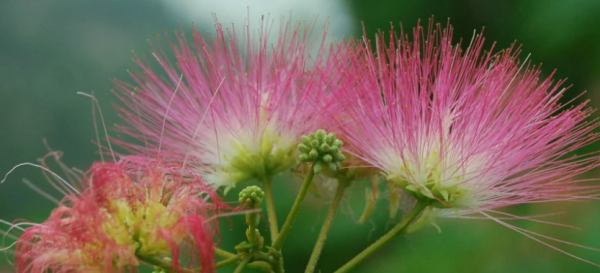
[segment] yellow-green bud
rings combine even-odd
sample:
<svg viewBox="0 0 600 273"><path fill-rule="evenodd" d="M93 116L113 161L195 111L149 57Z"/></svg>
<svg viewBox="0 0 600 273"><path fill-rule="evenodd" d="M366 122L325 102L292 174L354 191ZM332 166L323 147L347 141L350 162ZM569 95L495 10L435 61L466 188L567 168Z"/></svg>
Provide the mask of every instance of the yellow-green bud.
<svg viewBox="0 0 600 273"><path fill-rule="evenodd" d="M260 208L261 204L262 204L262 200L264 197L264 193L260 187L256 186L249 186L239 192L239 202L253 208Z"/></svg>
<svg viewBox="0 0 600 273"><path fill-rule="evenodd" d="M326 130L320 129L315 133L302 136L302 144L298 144L298 148L301 153L299 157L300 162L313 163L313 171L316 173L320 173L324 167L333 172L335 172L341 169L341 163L345 158L340 149L343 144L344 143L336 138L335 134L331 133L327 134Z"/></svg>

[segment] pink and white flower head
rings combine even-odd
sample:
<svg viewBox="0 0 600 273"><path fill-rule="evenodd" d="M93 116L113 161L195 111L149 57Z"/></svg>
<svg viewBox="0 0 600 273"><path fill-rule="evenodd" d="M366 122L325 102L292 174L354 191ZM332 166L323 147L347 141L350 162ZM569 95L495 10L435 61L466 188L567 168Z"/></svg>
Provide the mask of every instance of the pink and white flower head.
<svg viewBox="0 0 600 273"><path fill-rule="evenodd" d="M131 128L122 128L123 132L134 136L145 142L145 146L126 145L134 150L152 153L160 152L196 168L207 182L215 186L233 187L236 183L250 179L263 179L289 169L297 162L296 148L301 136L317 130L321 125L321 116L315 114L313 102L326 95L318 90L325 85L316 75L322 74L311 72L317 69L325 69L321 65L326 58L325 42L326 30L317 32L323 34L315 39L313 30L318 25L284 23L274 32L273 24L262 21L258 30L253 30L247 25L242 26L241 32L233 27L225 28L215 21L216 36L207 38L195 29L191 43L183 34L177 34L177 43L169 43L177 61L176 68L161 49L154 51L153 56L167 76L163 79L147 65L138 60L143 73L131 73L137 86L118 81L117 86L122 93L121 97L130 109L121 109ZM273 45L268 38L272 35L278 35Z"/></svg>
<svg viewBox="0 0 600 273"><path fill-rule="evenodd" d="M460 211L464 214L489 211L497 208L523 203L570 200L592 198L598 194L599 186L586 185L573 177L599 165L596 156L567 156L572 152L596 140L598 136L591 133L598 124L585 122L591 112L585 103L567 108L558 103L566 89L561 87L563 81L553 82L552 75L542 81L539 68L517 60L519 49L513 46L496 53L483 51L484 38L477 34L465 51L461 50L461 46L452 44L452 28L430 23L428 30L417 27L413 32L412 42L404 33L397 37L392 29L389 42L385 41L383 33L378 35L374 52L366 38L360 54L352 58L351 65L344 70L351 84L335 93L343 109L343 119L337 119L349 152L381 170L386 177L415 198L430 201L433 207L453 209L448 212Z"/></svg>
<svg viewBox="0 0 600 273"><path fill-rule="evenodd" d="M132 271L140 265L140 260L147 259L161 260L168 257L172 258L171 269L178 273L182 267L201 266L203 272L214 272L214 243L217 227L210 217L225 207L220 201L213 187L203 183L195 174L144 159L129 157L117 163L95 163L84 176L83 183L87 187L80 193L67 195L46 221L26 229L17 242L15 252L16 261L15 268L17 272L121 272ZM182 249L189 251L182 255Z"/></svg>

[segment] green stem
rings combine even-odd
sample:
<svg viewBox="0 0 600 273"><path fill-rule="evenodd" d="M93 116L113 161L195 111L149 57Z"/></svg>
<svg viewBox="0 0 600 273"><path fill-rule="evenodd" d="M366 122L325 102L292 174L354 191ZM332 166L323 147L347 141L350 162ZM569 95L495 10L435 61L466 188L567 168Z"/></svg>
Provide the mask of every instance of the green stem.
<svg viewBox="0 0 600 273"><path fill-rule="evenodd" d="M271 177L266 177L263 181L264 186L268 217L270 228L271 243L275 242L276 239L279 235L279 231L277 218L276 213L276 209L273 196L272 180Z"/></svg>
<svg viewBox="0 0 600 273"><path fill-rule="evenodd" d="M294 222L296 218L302 203L306 195L312 181L315 175L311 167L310 170L303 183L290 212L287 217L282 227L281 231L279 235L273 243L272 246L275 250L280 250L284 241L289 233Z"/></svg>
<svg viewBox="0 0 600 273"><path fill-rule="evenodd" d="M217 256L226 259L228 259L232 257L236 257L237 255L233 253L226 251L217 247L214 248L215 254Z"/></svg>
<svg viewBox="0 0 600 273"><path fill-rule="evenodd" d="M136 255L138 259L147 263L151 265L156 266L160 268L168 270L169 272L172 271L172 264L168 262L158 258L152 257L146 257L138 255ZM179 272L186 273L197 273L201 272L201 268L196 270L192 269L180 268Z"/></svg>
<svg viewBox="0 0 600 273"><path fill-rule="evenodd" d="M257 251L258 251L260 247L259 244L260 238L260 234L257 234L256 224L258 216L256 212L249 212L251 213L247 213L246 217L248 226L248 228L246 232L247 238L249 243L253 245L253 249Z"/></svg>
<svg viewBox="0 0 600 273"><path fill-rule="evenodd" d="M275 272L283 272L278 270L278 268L280 268L279 264L281 260L280 258L274 258L271 254L260 251L258 251L253 253L252 254L255 261L251 263L250 263L246 266L250 268L260 269L262 270L270 273ZM263 267L264 268L258 268L257 266L262 263Z"/></svg>
<svg viewBox="0 0 600 273"><path fill-rule="evenodd" d="M216 263L215 269L216 268L220 268L237 262L238 260L239 262L239 258L238 256L234 256L227 259Z"/></svg>
<svg viewBox="0 0 600 273"><path fill-rule="evenodd" d="M271 272L271 267L269 263L258 261L257 261L247 264L247 267L250 268L256 269L267 272ZM239 259L238 255L235 254L216 247L214 248L216 256L218 256L227 260L233 258ZM226 260L222 261L223 262ZM217 265L219 264L218 262Z"/></svg>
<svg viewBox="0 0 600 273"><path fill-rule="evenodd" d="M283 267L283 263L280 258L280 261L276 264L275 265L273 268L275 273L283 273L285 272Z"/></svg>
<svg viewBox="0 0 600 273"><path fill-rule="evenodd" d="M324 246L327 236L332 224L333 220L348 184L346 181L338 180L338 184L335 195L328 212L315 245L306 269L304 273L312 273L315 269L322 250Z"/></svg>
<svg viewBox="0 0 600 273"><path fill-rule="evenodd" d="M261 261L255 261L246 265L246 267L256 269L265 272L269 273L273 272L271 264L267 263L269 262Z"/></svg>
<svg viewBox="0 0 600 273"><path fill-rule="evenodd" d="M413 220L418 217L421 212L429 205L429 202L426 202L419 200L414 207L406 217L386 234L369 246L359 254L336 271L333 273L342 273L347 272L356 266L365 259L405 230Z"/></svg>
<svg viewBox="0 0 600 273"><path fill-rule="evenodd" d="M251 255L247 255L238 265L235 270L234 273L238 273L242 272L245 267L248 263L252 257Z"/></svg>
<svg viewBox="0 0 600 273"><path fill-rule="evenodd" d="M227 259L219 262L216 264L216 268L220 268L234 263L240 260L239 259L238 255L222 250L218 248L215 248L215 253L219 252L224 255L218 255L221 256L226 256ZM171 271L173 266L169 263L163 260L155 258L138 256L138 259L147 263L151 265L159 267ZM272 267L269 263L262 261L256 261L251 263L247 263L245 267L256 269L265 272L273 272ZM200 273L202 272L201 268L191 269L181 268L179 272L186 273Z"/></svg>

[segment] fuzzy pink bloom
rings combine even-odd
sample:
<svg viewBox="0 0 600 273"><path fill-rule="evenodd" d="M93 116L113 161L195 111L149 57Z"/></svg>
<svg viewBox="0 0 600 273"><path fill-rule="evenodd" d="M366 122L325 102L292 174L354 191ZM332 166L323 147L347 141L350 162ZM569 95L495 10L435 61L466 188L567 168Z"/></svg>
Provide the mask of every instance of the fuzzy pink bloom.
<svg viewBox="0 0 600 273"><path fill-rule="evenodd" d="M161 259L169 256L173 258L172 269L177 272L184 266L190 267L196 264L201 265L203 272L214 272L214 238L217 231L215 222L209 218L225 206L219 202L219 198L212 187L201 182L194 173L186 173L178 168L172 168L161 163L131 157L124 159L117 163L95 163L84 177L84 184L88 187L79 195L72 194L66 197L45 222L26 229L17 242L15 253L16 261L15 266L16 272L120 272L133 271L140 263L139 258L152 259ZM190 252L185 255L180 254L183 245Z"/></svg>
<svg viewBox="0 0 600 273"><path fill-rule="evenodd" d="M351 84L342 87L336 95L343 109L338 123L350 152L383 171L389 178L417 197L427 197L437 200L439 206L479 211L523 203L581 199L589 197L598 192L599 186L587 186L572 178L598 165L598 157L566 155L596 140L598 136L590 133L598 124L584 122L592 111L583 104L567 108L557 102L566 89L559 86L564 82L553 83L551 76L540 81L540 68L518 63L519 50L512 47L496 53L482 51L484 40L480 35L475 36L465 52L451 43L452 27L443 29L431 22L426 34L420 26L414 31L412 42L403 34L395 36L393 30L387 46L382 33L378 35L374 54L366 37L360 54L344 70Z"/></svg>
<svg viewBox="0 0 600 273"><path fill-rule="evenodd" d="M329 113L338 122L338 131L343 134L347 151L382 171L387 178L415 198L432 202L433 210L429 209L419 224L434 221L436 216L492 219L533 239L569 255L546 241L574 244L531 232L509 224L500 220L532 219L508 214L494 209L524 203L531 203L597 199L600 186L577 176L599 165L599 160L596 154L569 156L572 152L597 140L598 136L592 132L599 124L585 122L592 111L583 104L567 107L558 103L566 88L561 87L563 81L553 82L552 75L540 80L540 68L518 61L519 49L513 46L496 53L483 51L484 39L481 35L475 36L465 51L452 43L452 28L430 23L428 30L416 27L411 41L405 33L397 36L392 32L388 43L382 34L378 34L374 51L367 39L356 49L361 53L354 56L346 67L340 68L346 75L348 84L339 87L335 94L342 111ZM466 216L478 212L483 216ZM544 221L533 219L538 222L561 225Z"/></svg>
<svg viewBox="0 0 600 273"><path fill-rule="evenodd" d="M455 217L471 219L491 219L553 249L592 264L596 264L573 255L554 245L559 243L597 251L599 250L535 233L507 223L503 220L525 219L547 224L570 227L566 225L536 219L545 215L523 217L509 214L496 209L516 204L599 199L600 186L577 176L600 165L598 154L569 155L575 151L597 140L599 136L591 132L598 127L597 122L586 122L592 111L583 104L566 107L558 102L567 89L561 87L564 81L553 82L551 75L540 81L540 68L517 60L520 50L514 45L497 53L483 50L484 38L480 35L475 35L466 50L461 50L461 46L452 44L452 29L450 25L444 29L431 21L426 31L419 26L413 32L411 41L405 32L397 36L392 28L388 42L382 33L377 36L374 50L366 37L362 44L355 44L356 53L348 53L337 70L342 71L345 81L338 82L335 91L336 105L322 111L338 124L336 130L344 140L345 151L366 162L365 166L378 168L388 179L416 199L430 201L431 205L407 231L412 232L436 221L438 217Z"/></svg>
<svg viewBox="0 0 600 273"><path fill-rule="evenodd" d="M325 46L326 30L318 31L322 36L313 38L313 29L318 25L283 23L276 33L272 33L273 24L262 22L259 29L255 31L245 24L240 34L233 28L225 29L216 21L216 37L205 38L197 29L193 31L192 43L183 35L177 34L177 43L169 43L177 61L176 69L161 48L154 51L153 56L168 77L162 78L146 64L137 61L143 73L132 73L137 87L117 80L119 95L130 109L120 109L130 126L121 130L143 141L144 146L124 144L133 150L154 153L158 152L193 165L211 185L232 187L238 182L249 179L260 179L290 169L296 160L296 147L302 135L315 131L323 125L321 116L315 115L314 102L322 99L326 92L317 92L325 87L325 80L316 77L315 69L321 70L328 69L325 64L326 54Z"/></svg>

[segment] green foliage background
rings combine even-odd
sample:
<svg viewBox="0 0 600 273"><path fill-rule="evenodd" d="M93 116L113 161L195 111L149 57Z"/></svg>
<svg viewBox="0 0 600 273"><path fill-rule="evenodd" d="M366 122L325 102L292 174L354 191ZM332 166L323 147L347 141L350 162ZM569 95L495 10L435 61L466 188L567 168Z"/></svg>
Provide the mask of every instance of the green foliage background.
<svg viewBox="0 0 600 273"><path fill-rule="evenodd" d="M93 92L100 99L108 125L120 122L109 102L115 101L108 78L127 79L126 69L136 67L130 60L132 48L145 57L150 55L146 40L165 30L171 31L181 26L189 30L191 24L168 15L159 1L38 1L2 0L0 4L0 156L0 173L4 174L13 166L22 162L33 161L46 153L42 140L46 139L53 148L65 152L63 160L68 165L83 169L99 158L91 141L94 135L89 99L74 94L78 91ZM412 1L386 0L372 1L350 0L357 37L361 34L361 21L370 35L379 30L388 31L390 22L403 22L405 29L413 28L419 18L426 21L432 14L441 23L449 17L456 30L454 38L470 39L474 29L480 30L484 25L487 41L497 41L500 48L508 46L515 40L523 44L524 55L531 52L534 63L543 62L546 75L557 67L557 78L569 77L568 84L572 84L565 101L585 90L590 91L580 101L590 98L595 106L600 104L600 0L532 0L528 1L478 0ZM407 238L400 238L363 264L356 272L595 272L599 269L562 254L490 221L457 220L443 222L441 234L431 227ZM331 272L385 232L390 223L387 217L387 200L380 201L370 223L358 225L355 220L363 205L363 185L356 182L336 220L319 265L323 272ZM565 240L600 248L600 203L528 205L507 209L511 213L534 214L569 210L569 214L550 219L582 227L580 231L527 222L515 223L521 227ZM20 181L24 176L46 190L52 192L38 170L26 167L16 170L0 188L0 219L11 221L18 218L39 222L44 220L54 205L24 186ZM287 272L302 272L311 251L327 207L327 199L309 197L284 249ZM279 218L283 220L290 207L299 183L299 178L281 177L275 184ZM222 221L222 248L229 249L243 239L243 217L235 217ZM560 247L600 264L600 253L564 246ZM13 272L7 261L0 258L0 272ZM599 146L595 145L584 152L594 151ZM233 268L226 268L221 272L232 272ZM233 199L237 193L228 196Z"/></svg>

